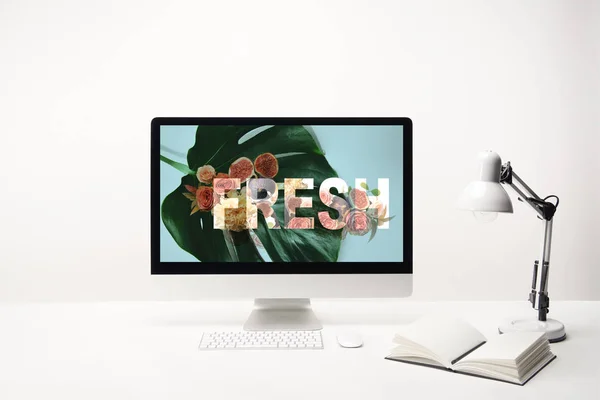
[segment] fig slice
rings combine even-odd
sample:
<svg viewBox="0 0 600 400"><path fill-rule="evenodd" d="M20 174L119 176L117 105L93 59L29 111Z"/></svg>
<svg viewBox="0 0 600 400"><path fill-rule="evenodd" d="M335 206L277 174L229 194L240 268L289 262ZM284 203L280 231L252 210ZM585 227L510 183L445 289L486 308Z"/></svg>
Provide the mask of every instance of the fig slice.
<svg viewBox="0 0 600 400"><path fill-rule="evenodd" d="M269 153L264 153L255 158L254 164L256 171L260 176L267 178L273 178L277 175L279 167L278 162L276 158L273 154Z"/></svg>
<svg viewBox="0 0 600 400"><path fill-rule="evenodd" d="M254 167L251 160L246 157L241 157L234 161L231 165L229 169L229 178L235 178L240 179L240 182L244 182L248 180L252 176L254 172Z"/></svg>

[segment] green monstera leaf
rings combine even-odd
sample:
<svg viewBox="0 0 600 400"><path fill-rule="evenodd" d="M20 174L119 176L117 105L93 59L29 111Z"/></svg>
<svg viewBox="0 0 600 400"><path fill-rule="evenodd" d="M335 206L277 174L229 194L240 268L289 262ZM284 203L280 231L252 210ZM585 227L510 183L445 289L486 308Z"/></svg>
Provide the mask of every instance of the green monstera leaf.
<svg viewBox="0 0 600 400"><path fill-rule="evenodd" d="M298 190L296 196L313 198L313 208L297 208L297 217L313 217L315 221L314 229L307 230L291 229L269 229L262 213L258 211L258 229L254 230L272 261L337 261L342 237L341 230L334 231L323 228L318 221L318 211L330 211L331 218L337 218L336 212L323 205L319 198L318 188L325 179L338 176L326 159L322 150L309 131L302 126L273 126L254 135L243 136L259 126L201 126L197 128L195 145L188 151L187 158L190 173L182 178L180 185L164 199L161 210L163 222L178 245L202 262L233 261L264 261L247 231L235 232L214 229L212 213L208 212L196 212L190 215L190 200L183 195L189 192L184 185L197 186L199 181L191 172L204 165L211 165L219 172L227 172L231 163L242 156L254 160L259 154L272 153L278 158L279 171L274 180L282 184L285 178L314 178L314 190ZM276 216L282 226L284 225L284 192L280 190L277 202L273 207ZM185 171L185 167L180 165L180 170Z"/></svg>

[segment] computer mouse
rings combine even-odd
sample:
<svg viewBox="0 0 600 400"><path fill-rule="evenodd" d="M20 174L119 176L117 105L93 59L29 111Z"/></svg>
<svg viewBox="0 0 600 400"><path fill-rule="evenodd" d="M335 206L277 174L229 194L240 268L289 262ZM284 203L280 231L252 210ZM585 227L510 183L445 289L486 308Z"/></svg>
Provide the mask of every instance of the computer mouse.
<svg viewBox="0 0 600 400"><path fill-rule="evenodd" d="M337 335L337 339L338 343L341 347L348 348L357 348L362 346L363 342L361 336L354 332L344 332Z"/></svg>

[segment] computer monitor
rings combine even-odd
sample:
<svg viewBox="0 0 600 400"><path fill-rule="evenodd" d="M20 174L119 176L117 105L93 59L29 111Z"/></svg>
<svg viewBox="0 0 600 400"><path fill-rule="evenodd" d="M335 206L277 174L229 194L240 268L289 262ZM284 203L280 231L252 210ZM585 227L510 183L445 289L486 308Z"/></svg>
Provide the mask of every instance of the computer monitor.
<svg viewBox="0 0 600 400"><path fill-rule="evenodd" d="M320 329L321 325L310 308L310 297L406 297L412 293L412 124L409 118L154 118L151 124L151 274L192 274L200 276L198 290L210 297L255 297L255 308L244 327L249 330L288 329Z"/></svg>

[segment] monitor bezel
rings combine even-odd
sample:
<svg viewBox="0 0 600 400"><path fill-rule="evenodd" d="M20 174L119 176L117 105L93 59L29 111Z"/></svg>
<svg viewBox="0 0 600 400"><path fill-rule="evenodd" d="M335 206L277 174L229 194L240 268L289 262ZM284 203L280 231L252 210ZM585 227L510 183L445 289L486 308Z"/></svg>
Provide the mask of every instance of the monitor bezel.
<svg viewBox="0 0 600 400"><path fill-rule="evenodd" d="M295 274L413 274L413 183L412 152L412 120L404 117L274 117L201 117L196 118L178 117L156 117L151 122L151 237L150 241L151 251L151 274L174 274L214 275L231 274L237 275L274 274L286 275ZM403 182L404 186L403 211L403 261L393 262L212 262L164 262L160 260L160 226L161 222L160 209L160 127L167 125L399 125L403 126Z"/></svg>

